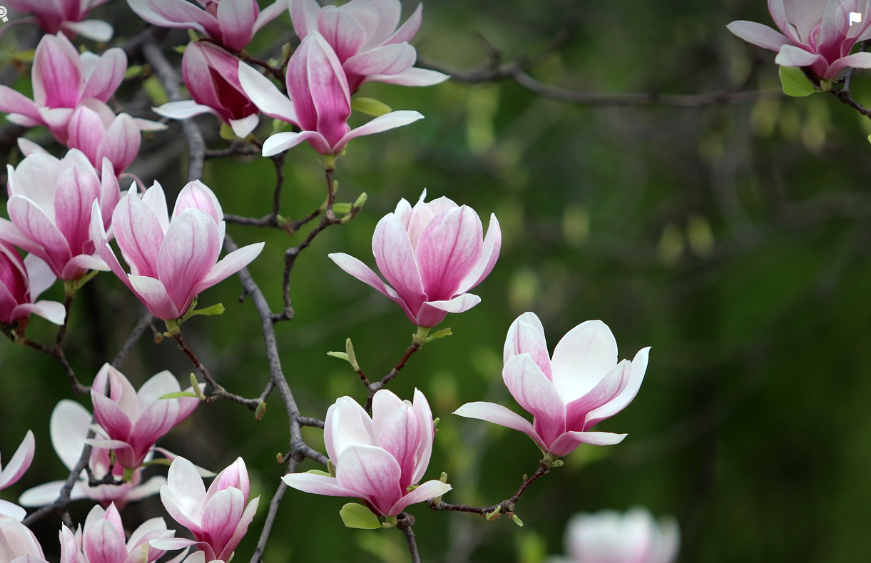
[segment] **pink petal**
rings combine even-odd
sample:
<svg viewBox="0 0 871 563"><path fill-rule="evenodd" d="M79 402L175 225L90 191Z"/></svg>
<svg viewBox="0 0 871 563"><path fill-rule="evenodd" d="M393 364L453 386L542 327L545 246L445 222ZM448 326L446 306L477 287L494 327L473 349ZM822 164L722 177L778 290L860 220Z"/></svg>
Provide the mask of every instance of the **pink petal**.
<svg viewBox="0 0 871 563"><path fill-rule="evenodd" d="M482 300L478 296L466 293L445 301L429 301L424 303L421 307L416 318L419 326L430 328L440 323L444 318L446 313L461 313L466 311L477 305Z"/></svg>
<svg viewBox="0 0 871 563"><path fill-rule="evenodd" d="M21 114L35 120L40 121L40 117L35 103L31 100L20 93L6 86L0 85L0 112Z"/></svg>
<svg viewBox="0 0 871 563"><path fill-rule="evenodd" d="M320 133L313 131L304 131L300 133L288 132L278 133L271 136L264 141L262 151L262 155L267 157L276 155L289 149L307 140L319 154L333 154L333 149L324 137Z"/></svg>
<svg viewBox="0 0 871 563"><path fill-rule="evenodd" d="M297 118L293 103L267 78L257 71L244 63L240 61L238 74L239 82L246 95L258 109L270 117L292 123L297 123Z"/></svg>
<svg viewBox="0 0 871 563"><path fill-rule="evenodd" d="M135 421L129 435L128 441L137 456L142 457L153 447L156 441L167 433L175 426L179 408L178 402L174 400L160 400L151 404L143 410Z"/></svg>
<svg viewBox="0 0 871 563"><path fill-rule="evenodd" d="M198 30L216 40L221 41L221 30L218 21L215 17L185 0L145 0L146 9L141 8L142 4L141 0L133 0L128 3L134 11L147 21L161 27L188 28Z"/></svg>
<svg viewBox="0 0 871 563"><path fill-rule="evenodd" d="M342 66L347 75L389 75L401 73L414 65L416 58L416 52L413 46L406 43L386 45L362 52L346 60Z"/></svg>
<svg viewBox="0 0 871 563"><path fill-rule="evenodd" d="M367 123L348 132L333 148L336 152L342 148L352 139L363 136L379 133L409 124L423 118L423 115L415 111L395 111L375 118Z"/></svg>
<svg viewBox="0 0 871 563"><path fill-rule="evenodd" d="M206 492L203 482L195 466L185 458L177 457L171 464L167 478L167 485L163 486L160 491L161 501L167 511L174 520L183 526L197 533L201 530L200 524Z"/></svg>
<svg viewBox="0 0 871 563"><path fill-rule="evenodd" d="M288 80L289 91L300 119L299 125L304 129L316 131L322 134L330 145L334 145L350 131L347 121L351 113L349 85L341 64L333 50L320 34L313 34L308 37L293 56L299 56L297 66L292 59L288 69L288 73L299 72L299 67L305 64L305 74L297 77L306 80L307 84L303 87L294 75Z"/></svg>
<svg viewBox="0 0 871 563"><path fill-rule="evenodd" d="M136 157L140 148L141 138L140 132L133 118L126 114L119 114L105 132L97 150L95 164L102 163L103 158L107 158L113 163L116 175L120 174Z"/></svg>
<svg viewBox="0 0 871 563"><path fill-rule="evenodd" d="M95 524L84 537L84 553L90 563L123 563L127 555L127 551L123 538L109 521L103 520Z"/></svg>
<svg viewBox="0 0 871 563"><path fill-rule="evenodd" d="M89 233L91 207L94 201L98 200L101 189L100 181L93 168L87 169L77 166L73 166L60 174L57 183L55 201L55 220L57 227L66 239L70 250L73 255L93 253L93 246Z"/></svg>
<svg viewBox="0 0 871 563"><path fill-rule="evenodd" d="M415 458L421 438L422 428L410 405L402 408L396 409L388 415L383 424L379 441L380 446L394 457L398 463L401 471L401 477L399 483L400 488L404 490L413 483L412 479L415 469Z"/></svg>
<svg viewBox="0 0 871 563"><path fill-rule="evenodd" d="M10 486L19 480L31 465L35 450L35 439L32 432L28 430L23 441L19 446L15 453L0 474L0 490Z"/></svg>
<svg viewBox="0 0 871 563"><path fill-rule="evenodd" d="M141 276L137 276L130 274L128 278L134 291L146 307L154 316L163 320L177 319L183 315L185 311L179 311L170 297L165 287L159 280L149 277Z"/></svg>
<svg viewBox="0 0 871 563"><path fill-rule="evenodd" d="M108 42L112 38L114 31L113 26L101 20L84 20L77 22L66 21L60 26L63 30L71 32L99 42Z"/></svg>
<svg viewBox="0 0 871 563"><path fill-rule="evenodd" d="M416 315L410 311L405 303L392 288L388 286L367 266L359 260L344 253L334 253L328 255L338 266L348 273L372 287L384 295L389 297L402 306L411 321L416 323Z"/></svg>
<svg viewBox="0 0 871 563"><path fill-rule="evenodd" d="M552 373L549 355L543 327L538 317L533 312L526 312L513 321L508 330L503 353L503 364L515 356L522 353L528 353L546 376L552 381Z"/></svg>
<svg viewBox="0 0 871 563"><path fill-rule="evenodd" d="M34 202L23 196L13 195L7 203L7 211L15 225L26 238L26 244L17 243L22 249L35 254L44 260L52 267L52 271L60 277L65 263L72 257L68 243L63 235L43 210L36 206Z"/></svg>
<svg viewBox="0 0 871 563"><path fill-rule="evenodd" d="M78 104L83 83L82 69L78 53L68 39L62 34L44 36L38 45L34 56L33 73L33 82L34 100L38 106L44 106L50 108L75 108Z"/></svg>
<svg viewBox="0 0 871 563"><path fill-rule="evenodd" d="M585 423L584 428L590 428L602 420L609 418L623 410L635 397L639 390L647 368L650 348L647 347L640 350L632 360L628 380L620 392L613 400L589 413Z"/></svg>
<svg viewBox="0 0 871 563"><path fill-rule="evenodd" d="M349 397L340 397L329 410L327 420L325 420L325 433L324 438L328 455L333 462L337 465L345 450L351 447L363 445L372 447L378 443L375 435L371 420L365 410L355 401Z"/></svg>
<svg viewBox="0 0 871 563"><path fill-rule="evenodd" d="M374 395L372 403L372 426L374 438L373 445L380 445L382 431L382 427L387 417L396 410L405 409L406 405L400 398L391 391L387 389L381 389Z"/></svg>
<svg viewBox="0 0 871 563"><path fill-rule="evenodd" d="M413 13L408 19L389 39L384 42L384 44L393 44L397 43L410 42L417 33L420 27L422 19L422 4L418 4L418 6Z"/></svg>
<svg viewBox="0 0 871 563"><path fill-rule="evenodd" d="M378 267L381 273L393 287L411 311L416 315L427 298L423 286L414 253L408 235L398 218L393 214L388 214L380 220L376 226L372 239L373 251Z"/></svg>
<svg viewBox="0 0 871 563"><path fill-rule="evenodd" d="M409 505L430 500L436 497L444 495L452 489L452 485L436 480L432 480L424 483L411 492L406 494L393 505L387 513L388 516L395 516L402 512Z"/></svg>
<svg viewBox="0 0 871 563"><path fill-rule="evenodd" d="M129 264L132 275L143 276L158 278L158 256L164 240L164 233L158 217L145 201L139 199L134 187L120 200L112 215L112 223L116 240L125 260ZM106 261L106 256L101 255ZM111 268L111 263L107 260Z"/></svg>
<svg viewBox="0 0 871 563"><path fill-rule="evenodd" d="M164 192L161 185L155 180L152 185L142 196L142 201L153 212L159 223L162 232L165 233L169 226L169 217L168 208ZM134 183L130 185L132 190L136 187Z"/></svg>
<svg viewBox="0 0 871 563"><path fill-rule="evenodd" d="M86 155L92 164L97 162L96 157L100 144L104 137L105 133L102 121L99 115L91 109L85 106L80 106L72 115L69 121L67 131L69 147L81 150Z"/></svg>
<svg viewBox="0 0 871 563"><path fill-rule="evenodd" d="M301 41L310 33L317 30L316 21L320 7L315 0L290 0L290 13L293 26L296 33Z"/></svg>
<svg viewBox="0 0 871 563"><path fill-rule="evenodd" d="M336 478L316 474L306 473L295 473L283 476L282 480L291 488L305 492L327 496L350 497L354 497L358 496L355 491L341 485Z"/></svg>
<svg viewBox="0 0 871 563"><path fill-rule="evenodd" d="M198 104L191 100L184 100L186 101L170 102L158 107L152 109L156 114L172 119L183 120L206 113L216 113L210 107Z"/></svg>
<svg viewBox="0 0 871 563"><path fill-rule="evenodd" d="M595 445L614 445L622 442L627 434L617 434L602 432L567 432L553 442L549 451L558 457L562 457L574 451L579 445L583 443Z"/></svg>
<svg viewBox="0 0 871 563"><path fill-rule="evenodd" d="M365 82L379 82L397 85L415 87L422 87L436 85L448 80L451 76L436 71L411 67L401 72L389 75L375 74L366 76Z"/></svg>
<svg viewBox="0 0 871 563"><path fill-rule="evenodd" d="M65 309L63 304L56 302L42 300L32 304L27 303L18 305L13 309L12 316L12 320L23 318L31 314L36 314L57 325L62 325L66 314Z"/></svg>
<svg viewBox="0 0 871 563"><path fill-rule="evenodd" d="M242 51L251 40L254 30L254 24L259 11L256 0L236 0L232 2L218 2L217 7L217 18L221 29L222 37L221 41L225 46L234 51Z"/></svg>
<svg viewBox="0 0 871 563"><path fill-rule="evenodd" d="M212 217L216 224L220 223L223 219L223 214L221 206L213 191L197 179L185 185L177 197L172 216L174 218L187 209L198 209L205 212Z"/></svg>
<svg viewBox="0 0 871 563"><path fill-rule="evenodd" d="M503 379L510 393L524 409L535 416L535 429L546 443L551 443L554 439L565 431L565 420L566 412L564 404L551 381L546 377L528 354L521 354L510 359L503 368Z"/></svg>
<svg viewBox="0 0 871 563"><path fill-rule="evenodd" d="M532 424L524 418L503 406L497 404L486 402L474 402L465 404L452 413L467 418L479 419L522 432L530 436L543 451L547 450L545 443L535 430Z"/></svg>
<svg viewBox="0 0 871 563"><path fill-rule="evenodd" d="M104 158L102 162L101 171L101 184L99 204L101 209L101 215L104 225L109 226L111 223L112 214L120 199L121 194L117 178L114 173L113 165L109 159Z"/></svg>
<svg viewBox="0 0 871 563"><path fill-rule="evenodd" d="M832 63L826 73L822 78L825 79L831 79L837 77L840 72L847 68L861 68L866 69L871 68L871 53L865 52L858 52L838 59Z"/></svg>
<svg viewBox="0 0 871 563"><path fill-rule="evenodd" d="M370 0L366 2L352 2L342 7L349 11L355 8L352 13L365 24L369 38L363 49L369 50L387 41L394 32L399 24L401 13L401 2L397 0ZM364 12L375 12L370 15Z"/></svg>
<svg viewBox="0 0 871 563"><path fill-rule="evenodd" d="M587 321L571 329L555 347L551 362L553 373L553 384L563 401L567 403L584 395L596 385L617 365L617 344L609 328L602 321Z"/></svg>
<svg viewBox="0 0 871 563"><path fill-rule="evenodd" d="M99 59L96 65L86 80L81 94L82 98L95 98L101 101L106 102L118 88L123 80L127 65L127 59L123 50L119 48L113 48L107 50Z"/></svg>
<svg viewBox="0 0 871 563"><path fill-rule="evenodd" d="M208 288L222 281L245 267L261 253L265 243L255 243L233 251L215 264L208 273L206 277L194 288L194 294L198 294Z"/></svg>
<svg viewBox="0 0 871 563"><path fill-rule="evenodd" d="M374 446L354 445L348 447L341 453L336 467L337 473L337 479L341 486L355 491L356 495L368 501L382 514L387 514L396 501L402 497L404 491L400 489L401 470L395 458L385 450Z"/></svg>
<svg viewBox="0 0 871 563"><path fill-rule="evenodd" d="M365 30L361 22L346 12L334 6L326 6L318 12L317 21L317 28L319 32L334 50L340 63L346 60L358 52L367 39Z"/></svg>
<svg viewBox="0 0 871 563"><path fill-rule="evenodd" d="M49 266L36 255L30 254L24 258L24 264L29 282L30 299L35 299L46 290L53 285L56 279Z"/></svg>
<svg viewBox="0 0 871 563"><path fill-rule="evenodd" d="M778 52L783 45L788 45L790 42L788 38L782 34L765 25L756 22L746 21L736 21L726 25L727 29L740 38L750 43L766 49Z"/></svg>
<svg viewBox="0 0 871 563"><path fill-rule="evenodd" d="M263 26L274 19L286 10L288 9L288 0L276 0L274 3L260 11L260 14L258 15L254 24L254 31L255 33L260 30Z"/></svg>
<svg viewBox="0 0 871 563"><path fill-rule="evenodd" d="M480 257L466 277L461 281L457 293L465 293L476 286L487 277L492 270L500 254L502 238L500 225L494 214L491 214L487 233L484 239L483 248Z"/></svg>
<svg viewBox="0 0 871 563"><path fill-rule="evenodd" d="M426 398L420 390L415 389L413 403L413 408L416 416L421 426L421 438L417 453L415 470L411 482L418 483L422 477L428 466L430 460L435 432L432 412Z"/></svg>
<svg viewBox="0 0 871 563"><path fill-rule="evenodd" d="M825 62L825 58L820 55L811 53L806 50L790 45L783 45L775 59L775 63L783 66L798 67L811 66L819 62Z"/></svg>
<svg viewBox="0 0 871 563"><path fill-rule="evenodd" d="M255 497L247 506L237 524L233 534L226 544L222 552L218 554L219 558L223 560L229 560L233 552L247 532L248 528L254 517L259 504L259 497Z"/></svg>
<svg viewBox="0 0 871 563"><path fill-rule="evenodd" d="M240 490L235 488L230 488L218 492L208 501L203 510L203 516L201 528L211 547L215 550L219 557L228 541L234 534L237 525L245 508L245 500Z"/></svg>
<svg viewBox="0 0 871 563"><path fill-rule="evenodd" d="M133 426L131 420L118 405L109 398L97 392L92 390L91 395L94 411L94 415L99 425L105 429L111 439L126 442Z"/></svg>
<svg viewBox="0 0 871 563"><path fill-rule="evenodd" d="M631 364L626 359L616 366L593 388L582 396L566 404L566 430L577 431L582 431L586 429L585 420L589 412L602 406L614 399L628 382Z"/></svg>
<svg viewBox="0 0 871 563"><path fill-rule="evenodd" d="M483 229L480 220L475 212L466 205L437 215L422 232L415 251L416 259L422 282L429 301L449 300L455 295L460 284L479 260L482 252Z"/></svg>

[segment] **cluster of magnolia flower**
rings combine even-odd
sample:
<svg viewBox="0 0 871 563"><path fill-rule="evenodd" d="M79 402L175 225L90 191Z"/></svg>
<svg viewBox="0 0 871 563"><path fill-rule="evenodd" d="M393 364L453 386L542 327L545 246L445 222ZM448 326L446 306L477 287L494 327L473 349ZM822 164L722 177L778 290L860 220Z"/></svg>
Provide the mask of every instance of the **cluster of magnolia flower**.
<svg viewBox="0 0 871 563"><path fill-rule="evenodd" d="M22 336L31 313L65 325L68 306L36 298L58 278L64 281L68 298L97 271L112 271L171 332L194 311L199 293L247 266L262 251L263 243L248 245L218 260L227 228L217 195L200 181L191 181L179 192L171 215L160 183L141 191L135 182L123 196L118 182L139 151L141 130L159 131L163 125L117 113L106 104L126 76L127 60L120 48L107 49L102 55L78 52L66 35L78 33L107 40L108 24L83 19L99 1L66 0L34 6L15 0L11 8L30 12L47 33L36 48L32 70L33 100L7 87L0 87L0 108L14 124L46 127L68 152L60 159L26 139L18 143L25 157L16 167L8 166L8 219L0 219L0 323L12 337ZM445 80L446 75L413 67L417 55L409 43L421 24L421 7L400 27L400 0L354 0L340 7L319 7L314 0L279 0L261 12L255 0L205 0L201 8L184 0L127 0L136 13L155 26L186 28L205 37L186 46L181 68L192 100L170 103L154 110L165 117L186 118L206 112L215 114L242 140L250 139L263 113L298 129L274 133L261 144L264 157L274 155L304 141L333 162L351 139L407 124L423 117L415 111L389 111L351 131L351 96L366 81L425 87ZM208 473L155 443L192 412L204 390L191 388L186 397L172 374L159 372L136 392L124 376L108 364L97 374L91 389L93 416L75 402L60 402L51 419L51 434L59 455L72 471L86 443L93 447L89 463L73 490L73 498L89 498L109 507L93 509L82 530L61 529L62 561L126 560L134 555L151 563L167 550L195 547L189 563L228 561L254 516L259 499L249 500L248 476L241 458L219 474L206 492L201 476ZM649 348L619 363L615 338L604 322L588 320L569 331L549 354L542 324L534 313L524 313L510 325L504 348L502 377L512 396L533 418L532 422L502 405L475 401L457 408L456 415L488 421L526 433L540 449L548 467L583 444L617 445L625 435L591 430L597 423L622 411L638 393L647 365ZM397 303L422 335L448 315L469 310L481 300L469 292L491 273L501 250L501 229L492 214L486 232L478 213L443 196L426 203L426 191L414 205L404 199L376 225L371 246L380 276L358 259L338 252L329 256L341 268ZM409 505L441 497L452 488L440 479L422 482L430 460L435 432L430 404L420 390L407 402L384 388L373 395L370 413L350 397L341 397L327 411L323 433L331 472L292 473L282 478L290 487L310 493L357 498L377 517L395 518ZM265 65L266 72L287 78L281 86L248 64L244 50L257 30L288 8L300 45L278 69ZM125 544L118 507L158 491L169 514L192 534L193 540L175 538L160 518L144 523ZM18 522L26 513L16 505L1 503L0 533L12 556L43 558L40 546ZM35 455L30 433L0 477L0 489L19 479ZM54 482L26 491L20 502L28 507L48 504L58 497L63 483ZM156 476L143 484L142 471L157 453L172 461L167 480ZM126 268L110 245L114 238Z"/></svg>

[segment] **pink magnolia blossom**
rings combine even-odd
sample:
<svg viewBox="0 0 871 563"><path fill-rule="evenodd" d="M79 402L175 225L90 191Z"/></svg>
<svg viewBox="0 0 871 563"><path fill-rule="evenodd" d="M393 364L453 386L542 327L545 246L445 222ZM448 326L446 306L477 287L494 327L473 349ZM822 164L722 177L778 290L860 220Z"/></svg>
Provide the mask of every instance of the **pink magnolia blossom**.
<svg viewBox="0 0 871 563"><path fill-rule="evenodd" d="M14 518L0 515L0 563L45 563L43 551L40 544L30 529Z"/></svg>
<svg viewBox="0 0 871 563"><path fill-rule="evenodd" d="M773 20L782 33L759 23L747 21L734 21L727 26L730 31L747 42L779 53L774 61L781 66L808 68L817 78L825 80L833 79L843 70L849 67L860 68L871 68L871 53L861 52L850 54L855 44L871 38L871 10L864 0L827 1L821 0L794 2L787 0L768 0L768 6ZM850 12L863 14L860 22L850 22Z"/></svg>
<svg viewBox="0 0 871 563"><path fill-rule="evenodd" d="M501 405L484 402L475 402L462 405L454 414L484 420L523 432L530 436L543 452L562 457L574 451L580 444L611 445L621 442L626 435L591 431L591 427L623 410L635 397L640 387L648 362L649 347L638 352L632 362L624 360L617 364L617 344L609 328L600 321L587 321L575 327L563 337L549 357L542 325L536 314L527 312L517 318L509 328L504 350L503 379L511 394L523 408L534 416L533 423Z"/></svg>
<svg viewBox="0 0 871 563"><path fill-rule="evenodd" d="M390 285L386 285L371 269L359 260L344 253L337 253L328 255L339 267L393 300L402 307L410 321L418 326L430 328L441 322L447 314L464 312L480 303L480 298L467 292L479 284L493 269L501 248L501 231L496 217L492 213L486 236L482 242L483 226L478 216L469 206L459 206L445 196L425 204L426 190L413 208L404 198L399 202L395 211L382 218L377 225L373 236L372 247L378 268Z"/></svg>
<svg viewBox="0 0 871 563"><path fill-rule="evenodd" d="M30 314L36 314L58 325L62 324L66 315L63 304L51 301L36 301L37 297L55 282L56 278L44 261L32 254L23 259L10 243L0 241L0 324L7 325L28 318Z"/></svg>
<svg viewBox="0 0 871 563"><path fill-rule="evenodd" d="M194 540L178 538L152 541L151 546L163 549L178 549L192 545L204 553L205 561L229 561L235 549L246 533L259 504L259 496L248 502L250 489L248 475L244 461L240 458L217 475L207 491L195 466L185 458L177 457L170 466L167 485L161 487L161 500L168 513L180 524L188 529L194 536Z"/></svg>
<svg viewBox="0 0 871 563"><path fill-rule="evenodd" d="M101 166L105 158L112 164L113 175L120 175L135 158L139 151L141 139L140 131L135 120L127 114L116 115L105 104L99 102L91 104L83 103L73 113L68 124L67 146L81 151L94 166Z"/></svg>
<svg viewBox="0 0 871 563"><path fill-rule="evenodd" d="M230 126L238 137L245 138L255 129L258 123L258 109L246 95L239 81L238 73L239 59L217 46L206 42L191 42L185 50L182 62L182 70L185 84L193 100L170 102L153 110L160 115L174 119L184 119L205 113L214 113Z"/></svg>
<svg viewBox="0 0 871 563"><path fill-rule="evenodd" d="M92 416L82 405L70 400L62 400L55 406L50 418L50 433L53 446L58 456L66 467L71 470L76 466L82 454L92 422ZM97 485L93 487L89 485L87 471L82 470L78 480L73 486L70 496L71 500L90 499L106 506L112 503L122 508L129 502L137 501L158 493L161 487L166 481L163 476L155 476L142 483L142 469L136 469L130 475L128 480L118 485L108 484ZM43 484L25 491L18 500L23 506L34 507L49 505L58 498L65 482L61 480ZM101 478L110 472L118 481L123 477L124 468L110 457L110 450L92 447L89 463L90 470L97 478Z"/></svg>
<svg viewBox="0 0 871 563"><path fill-rule="evenodd" d="M320 7L316 0L291 0L290 12L296 34L302 39L314 32L320 33L334 50L347 78L351 92L356 91L363 83L373 81L409 86L427 86L440 83L450 77L442 73L413 67L416 60L416 49L408 43L415 36L421 24L422 8L420 3L410 18L396 30L401 15L401 2L397 0L352 0L340 7L330 6Z"/></svg>
<svg viewBox="0 0 871 563"><path fill-rule="evenodd" d="M123 374L109 364L104 364L94 380L91 391L95 418L102 429L103 437L87 441L94 447L113 450L118 463L125 468L134 469L140 466L159 439L191 414L200 401L194 397L183 397L171 399L160 399L165 395L182 391L176 379L169 371L163 371L150 378L137 392Z"/></svg>
<svg viewBox="0 0 871 563"><path fill-rule="evenodd" d="M66 145L68 125L75 109L87 100L106 102L122 82L127 64L126 56L121 48L111 48L99 57L91 53L80 54L63 34L43 36L36 49L32 71L34 99L30 99L6 86L0 86L0 112L9 113L8 120L27 127L46 125L59 142Z"/></svg>
<svg viewBox="0 0 871 563"><path fill-rule="evenodd" d="M636 506L625 513L608 510L603 510L596 513L584 513L576 515L569 521L566 532L566 550L572 557L563 559L555 559L553 563L675 563L679 548L679 531L676 520L667 517L657 522L647 510Z"/></svg>
<svg viewBox="0 0 871 563"><path fill-rule="evenodd" d="M178 319L187 313L197 295L243 268L259 255L264 243L252 244L231 253L217 262L225 234L225 224L221 207L213 192L199 181L192 181L184 187L178 197L170 221L163 189L157 182L139 199L134 185L115 208L112 221L115 237L123 257L131 269L129 274L124 271L110 246L97 206L92 209L91 236L100 255L110 268L137 296L155 317L165 320Z"/></svg>
<svg viewBox="0 0 871 563"><path fill-rule="evenodd" d="M147 520L131 533L129 540L125 540L125 532L119 512L114 504L110 504L105 510L99 506L94 506L86 517L84 531L80 528L74 533L64 525L60 533L61 550L61 563L152 563L166 553L149 545L149 541L174 537L174 531L167 529L163 518L158 517Z"/></svg>
<svg viewBox="0 0 871 563"><path fill-rule="evenodd" d="M378 516L398 516L407 506L440 496L451 490L451 485L433 479L415 487L423 476L429 464L434 436L433 415L425 396L416 389L413 402L403 401L389 390L380 390L374 395L371 418L351 397L341 397L328 409L325 421L324 438L327 452L336 472L334 477L313 473L296 473L286 475L282 478L287 485L297 490L322 495L360 498Z"/></svg>
<svg viewBox="0 0 871 563"><path fill-rule="evenodd" d="M102 259L95 255L95 248L89 234L92 203L98 207L100 224L108 227L112 212L120 197L118 184L108 158L103 160L103 171L100 176L84 154L72 149L60 160L44 152L36 152L29 155L15 168L7 164L9 197L7 208L11 221L0 218L0 239L4 239L44 260L59 279L72 280L80 278L90 270L108 270Z"/></svg>
<svg viewBox="0 0 871 563"><path fill-rule="evenodd" d="M160 27L192 29L205 35L212 40L235 52L240 52L248 45L255 33L285 10L287 6L287 0L277 0L261 12L256 0L197 0L197 4L183 0L127 0L130 6L143 20Z"/></svg>
<svg viewBox="0 0 871 563"><path fill-rule="evenodd" d="M33 433L28 430L23 441L5 467L0 466L0 490L4 489L14 484L20 479L30 466L32 462L35 450L35 439ZM8 516L20 521L26 516L25 510L19 506L10 502L4 500L0 500L0 515L4 516Z"/></svg>
<svg viewBox="0 0 871 563"><path fill-rule="evenodd" d="M103 21L86 19L92 9L107 2L109 0L5 0L4 4L9 10L22 14L32 14L44 32L50 34L57 34L62 31L71 37L76 34L98 41L105 42L111 40L113 33L113 26Z"/></svg>
<svg viewBox="0 0 871 563"><path fill-rule="evenodd" d="M262 156L271 156L282 152L304 141L308 142L319 153L324 155L338 154L352 138L378 133L408 124L423 118L420 113L413 111L394 111L378 117L351 131L347 121L351 113L351 91L339 60L332 48L319 33L311 33L302 42L289 61L286 76L289 98L281 93L271 81L243 62L239 66L239 79L244 91L260 110L271 117L294 124L300 128L301 132L283 132L272 135L263 143Z"/></svg>

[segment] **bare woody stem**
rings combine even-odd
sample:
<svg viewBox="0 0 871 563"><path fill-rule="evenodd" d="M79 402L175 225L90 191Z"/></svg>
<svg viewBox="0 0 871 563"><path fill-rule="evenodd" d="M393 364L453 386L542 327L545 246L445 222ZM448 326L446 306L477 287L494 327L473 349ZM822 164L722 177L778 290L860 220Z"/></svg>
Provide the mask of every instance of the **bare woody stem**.
<svg viewBox="0 0 871 563"><path fill-rule="evenodd" d="M404 533L410 554L412 563L419 563L421 561L414 533L412 527L415 522L413 515L403 512L397 516L397 527Z"/></svg>
<svg viewBox="0 0 871 563"><path fill-rule="evenodd" d="M363 382L367 386L368 394L364 409L371 415L372 402L375 394L389 383L393 379L394 379L405 366L410 357L421 348L423 344L416 334L415 337L410 345L409 345L401 359L397 362L390 372L379 381L375 382L369 382L362 370L358 370L357 372Z"/></svg>

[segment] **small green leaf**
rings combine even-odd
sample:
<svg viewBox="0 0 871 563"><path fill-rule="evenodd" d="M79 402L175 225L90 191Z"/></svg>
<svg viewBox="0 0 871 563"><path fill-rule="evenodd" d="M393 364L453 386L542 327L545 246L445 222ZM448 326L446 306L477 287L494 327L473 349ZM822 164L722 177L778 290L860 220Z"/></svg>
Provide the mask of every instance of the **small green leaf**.
<svg viewBox="0 0 871 563"><path fill-rule="evenodd" d="M11 57L13 61L25 63L32 63L34 59L35 53L35 49L30 49L26 50L23 50L13 53Z"/></svg>
<svg viewBox="0 0 871 563"><path fill-rule="evenodd" d="M238 138L233 130L231 126L226 123L222 123L219 134L221 138L225 140L230 141L238 140Z"/></svg>
<svg viewBox="0 0 871 563"><path fill-rule="evenodd" d="M255 411L255 418L258 422L262 419L266 411L267 406L265 402L260 401Z"/></svg>
<svg viewBox="0 0 871 563"><path fill-rule="evenodd" d="M162 84L156 76L152 76L142 82L143 87L151 100L153 105L158 106L166 104L169 100L168 96Z"/></svg>
<svg viewBox="0 0 871 563"><path fill-rule="evenodd" d="M143 74L143 66L139 65L134 65L129 67L128 67L124 74L124 80L128 80L139 76Z"/></svg>
<svg viewBox="0 0 871 563"><path fill-rule="evenodd" d="M334 477L331 475L327 472L320 470L310 470L305 473L311 474L328 477Z"/></svg>
<svg viewBox="0 0 871 563"><path fill-rule="evenodd" d="M362 505L354 503L349 503L344 505L340 511L340 515L345 526L349 528L362 529L376 529L381 528L381 523L377 517L369 509Z"/></svg>
<svg viewBox="0 0 871 563"><path fill-rule="evenodd" d="M158 398L162 400L167 399L172 399L185 397L198 398L197 394L190 392L175 392L173 393L169 393L161 396Z"/></svg>
<svg viewBox="0 0 871 563"><path fill-rule="evenodd" d="M521 519L515 514L512 514L511 517L512 521L519 527L523 527L523 523Z"/></svg>
<svg viewBox="0 0 871 563"><path fill-rule="evenodd" d="M376 99L365 97L354 97L351 103L352 109L361 113L375 117L381 116L391 112L392 110L390 107Z"/></svg>
<svg viewBox="0 0 871 563"><path fill-rule="evenodd" d="M349 360L347 353L343 352L329 351L331 352L327 352L327 355L336 358L346 361L350 361Z"/></svg>
<svg viewBox="0 0 871 563"><path fill-rule="evenodd" d="M185 51L187 47L187 45L180 45L173 47L173 51L180 54L184 54Z"/></svg>
<svg viewBox="0 0 871 563"><path fill-rule="evenodd" d="M781 66L779 72L781 82L783 91L787 96L796 97L804 97L815 93L817 90L800 68Z"/></svg>
<svg viewBox="0 0 871 563"><path fill-rule="evenodd" d="M439 339L452 335L452 332L450 328L447 328L436 331L425 338L425 342L430 342L434 340Z"/></svg>

